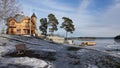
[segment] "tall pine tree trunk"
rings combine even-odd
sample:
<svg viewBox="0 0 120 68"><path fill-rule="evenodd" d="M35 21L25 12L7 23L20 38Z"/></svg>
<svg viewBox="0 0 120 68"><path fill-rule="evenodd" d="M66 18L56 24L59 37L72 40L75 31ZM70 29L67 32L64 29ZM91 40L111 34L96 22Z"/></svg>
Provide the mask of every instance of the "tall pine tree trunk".
<svg viewBox="0 0 120 68"><path fill-rule="evenodd" d="M66 30L66 41L67 39L68 32Z"/></svg>
<svg viewBox="0 0 120 68"><path fill-rule="evenodd" d="M51 30L51 36L55 35L54 34L53 30L52 32Z"/></svg>
<svg viewBox="0 0 120 68"><path fill-rule="evenodd" d="M52 37L54 34L54 30L52 33Z"/></svg>
<svg viewBox="0 0 120 68"><path fill-rule="evenodd" d="M66 36L64 42L65 43L69 43L67 41L67 37L68 33L66 30Z"/></svg>

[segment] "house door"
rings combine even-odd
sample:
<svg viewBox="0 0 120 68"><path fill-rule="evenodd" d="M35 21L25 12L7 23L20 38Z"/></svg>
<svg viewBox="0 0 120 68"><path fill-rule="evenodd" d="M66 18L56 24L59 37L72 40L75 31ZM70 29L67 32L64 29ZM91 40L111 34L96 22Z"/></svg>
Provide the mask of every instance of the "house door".
<svg viewBox="0 0 120 68"><path fill-rule="evenodd" d="M14 31L12 27L11 32L11 34L14 34Z"/></svg>

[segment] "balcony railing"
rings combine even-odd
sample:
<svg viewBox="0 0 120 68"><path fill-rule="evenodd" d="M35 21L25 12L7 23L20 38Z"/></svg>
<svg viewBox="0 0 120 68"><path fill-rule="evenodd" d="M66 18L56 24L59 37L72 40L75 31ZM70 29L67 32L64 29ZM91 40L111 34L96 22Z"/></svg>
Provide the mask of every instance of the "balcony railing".
<svg viewBox="0 0 120 68"><path fill-rule="evenodd" d="M9 27L16 28L16 25L9 25Z"/></svg>

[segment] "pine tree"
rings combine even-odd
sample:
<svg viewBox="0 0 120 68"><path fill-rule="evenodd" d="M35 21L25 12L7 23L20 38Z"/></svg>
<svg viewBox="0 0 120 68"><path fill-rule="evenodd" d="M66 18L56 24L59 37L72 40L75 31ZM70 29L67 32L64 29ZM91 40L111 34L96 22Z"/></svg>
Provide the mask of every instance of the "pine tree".
<svg viewBox="0 0 120 68"><path fill-rule="evenodd" d="M64 20L64 21L61 26L61 28L64 28L66 32L66 38L67 40L67 36L68 32L73 33L73 32L75 29L73 23L74 22L70 19L66 17L61 18Z"/></svg>
<svg viewBox="0 0 120 68"><path fill-rule="evenodd" d="M50 27L49 29L49 33L50 31L52 36L53 35L55 30L56 32L58 30L57 26L59 23L55 16L56 15L50 14L49 13L48 18L49 19L48 23Z"/></svg>
<svg viewBox="0 0 120 68"><path fill-rule="evenodd" d="M41 18L40 21L41 25L39 27L40 31L42 31L42 34L46 36L47 34L47 30L48 26L47 22L47 18Z"/></svg>

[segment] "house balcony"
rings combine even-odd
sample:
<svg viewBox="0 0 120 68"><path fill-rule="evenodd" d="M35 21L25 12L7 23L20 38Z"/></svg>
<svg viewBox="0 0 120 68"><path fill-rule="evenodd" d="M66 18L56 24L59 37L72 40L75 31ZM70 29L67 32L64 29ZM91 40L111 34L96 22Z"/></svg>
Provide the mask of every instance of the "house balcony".
<svg viewBox="0 0 120 68"><path fill-rule="evenodd" d="M10 28L16 28L16 25L9 25Z"/></svg>
<svg viewBox="0 0 120 68"><path fill-rule="evenodd" d="M25 29L30 29L30 27L22 27Z"/></svg>

